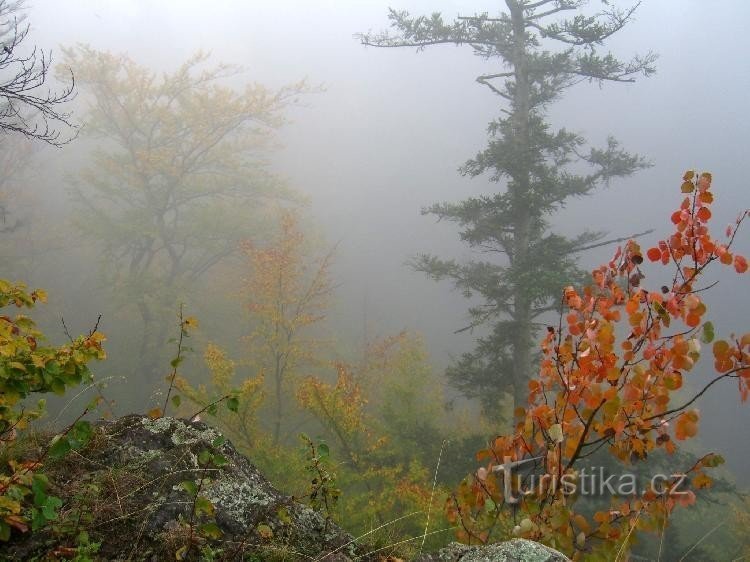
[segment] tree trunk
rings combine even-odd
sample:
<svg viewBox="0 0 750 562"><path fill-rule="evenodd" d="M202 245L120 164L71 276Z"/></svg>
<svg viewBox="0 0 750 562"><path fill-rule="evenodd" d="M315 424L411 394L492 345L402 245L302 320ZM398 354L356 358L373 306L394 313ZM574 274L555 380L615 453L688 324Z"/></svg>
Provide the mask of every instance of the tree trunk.
<svg viewBox="0 0 750 562"><path fill-rule="evenodd" d="M526 56L525 39L525 24L523 8L516 0L506 0L511 16L513 35L513 64L516 83L513 104L514 137L522 157L522 164L512 178L511 194L515 213L513 254L512 260L516 267L523 268L529 251L531 220L527 199L530 189L530 177L529 164L527 159L530 141L529 127L530 107L530 88ZM528 384L532 371L532 345L531 302L525 292L526 287L521 283L516 282L513 293L513 321L515 328L512 351L514 412L519 408L525 408L528 398Z"/></svg>

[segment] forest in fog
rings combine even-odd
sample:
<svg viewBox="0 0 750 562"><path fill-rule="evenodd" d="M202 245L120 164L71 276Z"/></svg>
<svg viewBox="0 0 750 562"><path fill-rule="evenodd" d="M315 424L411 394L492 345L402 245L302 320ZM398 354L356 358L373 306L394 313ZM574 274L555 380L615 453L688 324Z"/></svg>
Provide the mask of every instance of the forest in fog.
<svg viewBox="0 0 750 562"><path fill-rule="evenodd" d="M135 413L155 421L168 417L204 422L219 431L277 487L353 535L366 560L408 560L451 543L487 544L519 537L544 543L574 560L743 560L750 555L750 406L750 311L747 158L750 5L740 0L360 0L354 1L0 0L0 553L35 533L46 541L36 560L109 560L106 533L116 519L56 477L98 447L96 423ZM181 483L187 498L161 555L176 560L323 560L277 549L274 524L257 521L254 532L267 550L255 555L221 542L223 528L201 477ZM604 473L638 486L586 491ZM226 458L196 456L196 469L221 469ZM642 485L664 475L669 491Z"/></svg>

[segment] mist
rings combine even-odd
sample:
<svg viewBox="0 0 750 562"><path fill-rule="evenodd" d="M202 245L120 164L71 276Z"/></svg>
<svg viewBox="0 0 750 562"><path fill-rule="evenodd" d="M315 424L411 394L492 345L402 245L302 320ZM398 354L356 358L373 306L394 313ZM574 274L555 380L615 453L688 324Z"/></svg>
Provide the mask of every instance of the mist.
<svg viewBox="0 0 750 562"><path fill-rule="evenodd" d="M457 400L470 420L478 419L478 401L463 399L442 375L488 328L469 329L468 308L482 298L467 298L448 281L436 282L408 265L420 253L463 262L490 257L460 241L457 225L420 212L434 203L458 201L502 191L504 183L492 182L487 173L471 179L458 170L487 145L487 126L508 105L476 81L477 76L498 71L498 61L475 56L468 45L436 45L424 49L364 47L354 34L388 29L388 7L415 14L443 13L444 18L504 11L504 2L424 0L336 2L332 1L163 1L30 0L27 4L30 43L51 51L57 65L65 59L62 50L83 43L95 50L122 53L159 75L172 72L198 50L209 54L206 66L224 63L242 68L221 82L234 88L255 81L273 90L305 79L309 89L281 111L287 121L273 132L268 167L294 195L294 202L281 204L299 209L310 257L332 252L330 305L313 337L325 342L325 361L358 362L370 343L403 331L422 335L428 362L448 401ZM650 50L658 54L656 75L629 83L578 83L546 108L549 123L583 135L593 146L604 146L609 134L653 165L628 177L616 178L590 196L571 199L549 218L552 230L571 237L587 229L618 239L655 229L638 240L645 250L672 231L669 217L680 202L679 188L684 170L711 171L717 200L712 220L718 236L750 203L746 172L750 118L747 109L750 5L742 1L645 0L630 23L606 42L606 49L625 59ZM16 212L25 222L3 254L27 259L5 259L11 277L48 290L51 302L37 317L53 341L64 340L60 317L72 333L86 333L102 313L99 329L107 335L109 360L93 370L110 379L105 394L116 414L147 411L163 400L163 383L134 379L139 331L137 316L112 306L101 274L104 257L96 240L81 234L72 194L94 151L108 147L105 141L92 137L86 119L93 95L83 87L70 107L73 122L81 123L80 136L60 148L36 145L32 163L24 174ZM241 358L252 321L242 309L242 279L229 275L240 262L235 257L203 276L185 303L186 312L201 322L184 369L193 384L207 383L202 357L204 345L216 341L238 362L238 373L253 371ZM727 459L724 475L742 491L750 487L750 408L740 400L735 381L722 381L696 403L701 415L699 436L685 447L695 453L715 451ZM719 284L704 297L717 332L742 334L748 329L748 278L717 267L707 280ZM610 259L618 244L608 244L580 254L579 266L588 271ZM743 227L733 247L738 254L750 254L750 238ZM453 467L457 474L472 474L477 463L464 455L466 466ZM167 374L173 349L163 340L163 372ZM330 369L318 363L304 371L330 377ZM512 418L512 407L503 401L499 417ZM257 232L274 232L269 216ZM557 326L558 314L550 313L543 321ZM684 377L689 389L703 386ZM51 409L65 407L67 397Z"/></svg>

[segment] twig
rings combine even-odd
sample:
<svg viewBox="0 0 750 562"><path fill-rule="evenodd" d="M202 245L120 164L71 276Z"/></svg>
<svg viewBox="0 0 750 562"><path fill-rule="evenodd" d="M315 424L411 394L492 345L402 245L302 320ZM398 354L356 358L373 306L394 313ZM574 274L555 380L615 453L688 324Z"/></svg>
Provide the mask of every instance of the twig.
<svg viewBox="0 0 750 562"><path fill-rule="evenodd" d="M202 413L210 408L215 405L218 404L232 396L233 394L229 393L212 402L208 404L204 407L188 418L189 420L193 420Z"/></svg>

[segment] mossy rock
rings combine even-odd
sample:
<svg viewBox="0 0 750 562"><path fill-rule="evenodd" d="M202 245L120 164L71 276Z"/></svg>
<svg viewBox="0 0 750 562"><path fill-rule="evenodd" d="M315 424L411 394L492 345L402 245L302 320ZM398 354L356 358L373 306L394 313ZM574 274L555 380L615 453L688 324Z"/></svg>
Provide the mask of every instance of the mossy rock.
<svg viewBox="0 0 750 562"><path fill-rule="evenodd" d="M514 539L505 542L481 546L470 546L454 543L434 554L425 555L419 558L419 562L570 562L568 558L556 550L535 542L523 539Z"/></svg>
<svg viewBox="0 0 750 562"><path fill-rule="evenodd" d="M358 555L353 538L317 512L275 489L246 457L241 454L215 430L203 423L170 418L153 419L131 414L112 422L98 422L94 438L85 449L69 454L61 461L47 463L45 471L50 480L50 493L63 499L59 520L50 528L14 537L11 542L0 547L0 559L19 560L53 560L69 557L80 542L79 533L86 530L88 542L100 545L89 548L92 560L163 561L182 557L186 560L307 560L344 561ZM221 460L205 462L210 454Z"/></svg>

